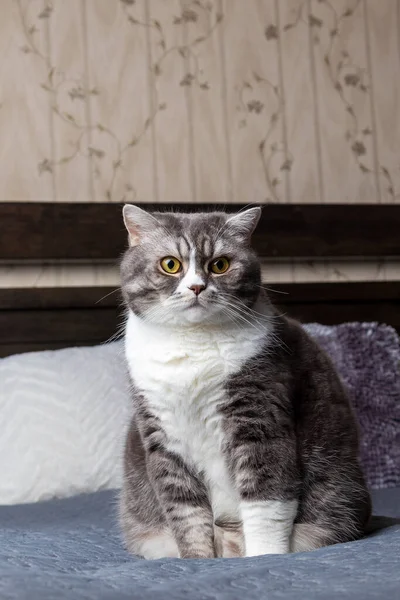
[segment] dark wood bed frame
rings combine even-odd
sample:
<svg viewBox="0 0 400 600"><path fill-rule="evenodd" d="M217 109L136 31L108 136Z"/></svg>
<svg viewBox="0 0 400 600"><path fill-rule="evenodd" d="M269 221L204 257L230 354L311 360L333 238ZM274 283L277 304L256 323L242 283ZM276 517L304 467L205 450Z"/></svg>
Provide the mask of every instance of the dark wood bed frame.
<svg viewBox="0 0 400 600"><path fill-rule="evenodd" d="M346 258L400 258L400 205L266 205L259 225L254 236L254 244L260 256L267 258L341 259ZM0 203L0 261L37 261L43 263L57 261L82 261L117 262L125 248L126 236L121 216L121 206L116 204L40 203ZM26 351L60 348L75 345L90 345L106 341L116 332L122 311L119 293L104 287L69 287L65 288L30 288L0 289L0 356ZM380 282L302 283L281 284L268 282L268 286L278 291L270 294L282 310L304 322L313 321L329 324L358 320L371 320L388 323L400 331L400 271L398 281ZM216 205L179 205L172 206L176 210L202 211L216 210ZM152 210L170 210L171 206L145 204L144 208ZM229 205L220 208L230 211L239 210L243 206Z"/></svg>

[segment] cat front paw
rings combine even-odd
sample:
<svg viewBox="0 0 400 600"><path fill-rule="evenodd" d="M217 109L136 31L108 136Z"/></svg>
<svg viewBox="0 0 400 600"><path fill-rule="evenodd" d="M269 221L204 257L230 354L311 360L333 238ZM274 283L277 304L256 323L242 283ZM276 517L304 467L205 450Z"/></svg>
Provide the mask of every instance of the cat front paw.
<svg viewBox="0 0 400 600"><path fill-rule="evenodd" d="M244 547L244 540L242 523L224 524L219 525L215 522L214 531L214 543L216 556L220 558L236 558L245 556Z"/></svg>
<svg viewBox="0 0 400 600"><path fill-rule="evenodd" d="M245 556L248 557L276 554L285 554L290 552L289 542L284 541L277 543L272 543L266 539L265 541L259 540L255 540L253 541L246 541L245 548Z"/></svg>

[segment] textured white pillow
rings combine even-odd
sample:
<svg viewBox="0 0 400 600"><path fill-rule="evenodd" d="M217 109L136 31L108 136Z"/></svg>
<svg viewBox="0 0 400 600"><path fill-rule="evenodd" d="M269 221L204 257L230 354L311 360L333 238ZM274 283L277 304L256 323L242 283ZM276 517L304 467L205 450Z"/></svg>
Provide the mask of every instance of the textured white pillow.
<svg viewBox="0 0 400 600"><path fill-rule="evenodd" d="M121 474L121 451L130 412L129 383L124 360L122 341L88 348L75 348L15 355L0 360L0 504L24 503L110 488L119 486Z"/></svg>

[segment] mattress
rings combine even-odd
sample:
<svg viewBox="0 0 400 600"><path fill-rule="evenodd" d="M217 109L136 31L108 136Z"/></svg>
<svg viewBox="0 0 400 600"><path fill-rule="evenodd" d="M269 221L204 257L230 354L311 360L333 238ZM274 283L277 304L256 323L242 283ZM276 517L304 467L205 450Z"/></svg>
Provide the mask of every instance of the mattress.
<svg viewBox="0 0 400 600"><path fill-rule="evenodd" d="M374 520L376 531L363 540L329 547L306 553L234 559L194 560L169 559L154 561L146 561L129 555L122 546L116 520L116 493L110 491L35 504L0 507L0 600L70 600L74 599L187 600L284 600L344 599L363 600L400 597L400 518L400 488L376 491L373 495L375 514L385 515L390 518Z"/></svg>

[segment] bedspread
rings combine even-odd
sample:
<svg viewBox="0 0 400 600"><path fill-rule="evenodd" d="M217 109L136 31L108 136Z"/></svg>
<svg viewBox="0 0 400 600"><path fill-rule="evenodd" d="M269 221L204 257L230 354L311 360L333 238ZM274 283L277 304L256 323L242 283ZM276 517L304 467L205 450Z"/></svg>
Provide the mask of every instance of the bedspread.
<svg viewBox="0 0 400 600"><path fill-rule="evenodd" d="M78 497L35 504L0 507L0 600L96 600L159 600L293 600L342 599L363 600L400 597L400 520L383 520L375 533L360 541L333 546L307 553L238 559L188 560L169 559L154 561L146 561L130 556L122 547L116 522L115 493L107 491ZM400 518L400 488L374 491L374 513Z"/></svg>

